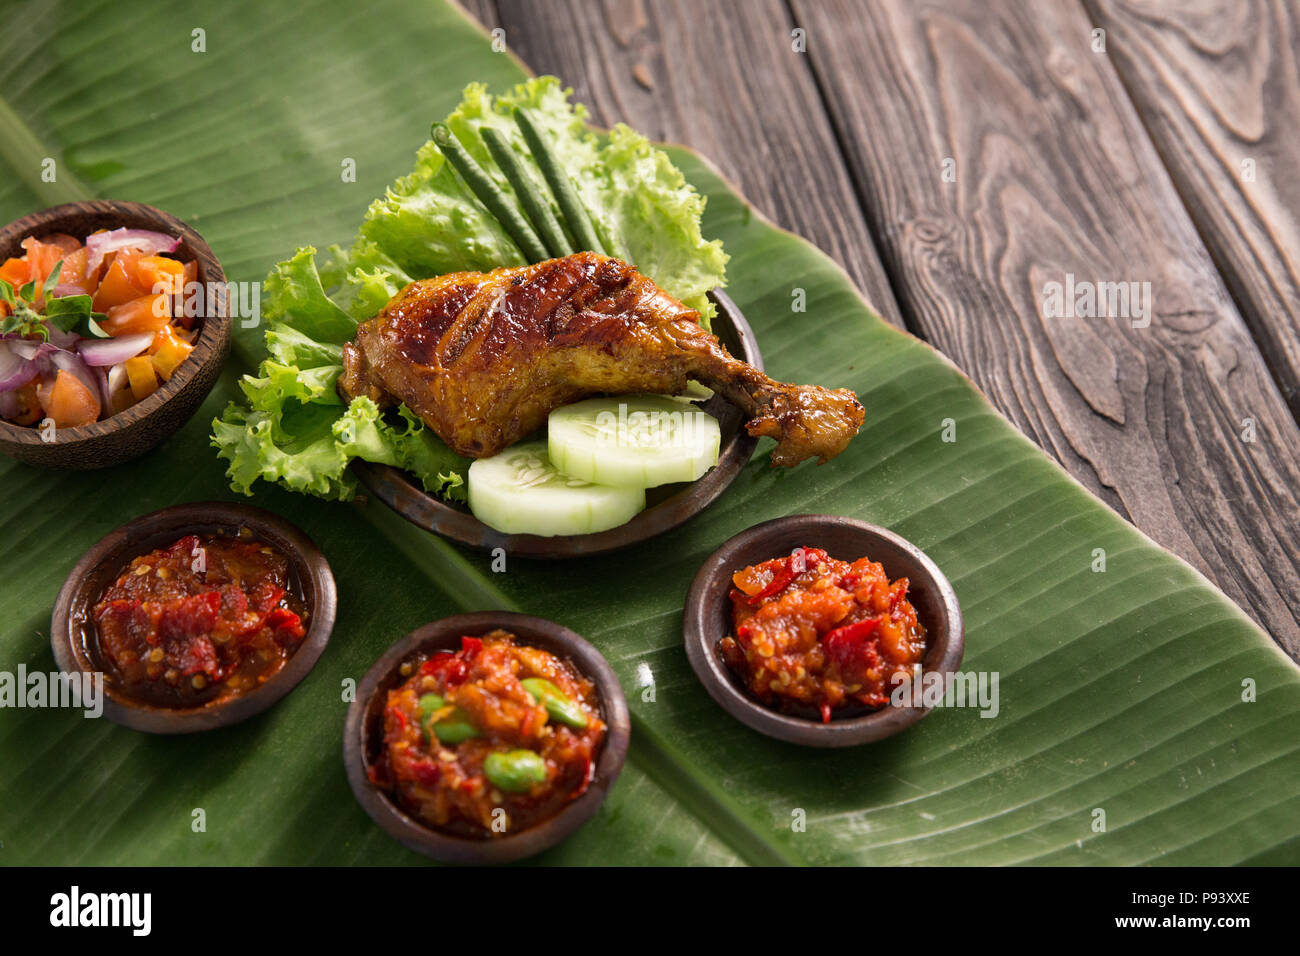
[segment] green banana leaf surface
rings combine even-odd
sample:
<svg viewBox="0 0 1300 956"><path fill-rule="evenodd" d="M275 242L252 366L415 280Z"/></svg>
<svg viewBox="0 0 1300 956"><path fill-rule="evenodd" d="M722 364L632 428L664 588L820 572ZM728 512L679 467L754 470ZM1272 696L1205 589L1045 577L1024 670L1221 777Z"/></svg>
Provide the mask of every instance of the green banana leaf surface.
<svg viewBox="0 0 1300 956"><path fill-rule="evenodd" d="M605 654L622 680L635 721L628 765L598 816L535 863L1203 864L1300 862L1300 673L1266 635L1194 570L1160 549L1092 497L997 414L949 361L881 321L827 256L763 220L701 157L674 147L669 153L708 201L703 230L729 252L728 291L749 318L774 378L855 388L869 411L866 427L844 455L823 467L769 469L765 446L716 505L673 533L611 557L554 564L514 561L495 574L486 555L460 550L411 526L376 501L325 502L260 484L253 500L304 527L331 561L341 596L332 642L309 677L273 710L236 727L178 739L144 735L64 709L0 709L0 864L424 863L373 826L348 790L340 753L346 689L394 641L422 623L467 609L514 608L551 618L581 632ZM0 37L0 220L75 198L143 200L176 213L205 235L233 281L256 282L299 245L348 242L371 199L410 167L414 152L471 81L501 91L527 74L456 7L439 3L307 1L298 5L40 2L18 3ZM874 745L827 753L762 738L725 714L697 683L681 645L681 603L698 564L727 537L765 519L804 511L851 515L887 526L925 548L955 584L967 622L965 669L999 674L999 713L942 707L908 732ZM1 462L0 671L53 671L48 624L55 595L77 558L103 534L139 514L177 502L234 499L208 438L211 423L261 356L262 328L241 328L224 378L189 424L145 458L106 471L67 473ZM806 294L806 312L792 310L796 289Z"/></svg>

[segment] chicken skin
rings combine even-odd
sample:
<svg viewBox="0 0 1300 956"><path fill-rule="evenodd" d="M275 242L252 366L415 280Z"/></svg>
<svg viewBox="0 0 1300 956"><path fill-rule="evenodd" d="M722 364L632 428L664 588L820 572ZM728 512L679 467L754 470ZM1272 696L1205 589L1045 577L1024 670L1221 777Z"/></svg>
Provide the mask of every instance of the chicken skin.
<svg viewBox="0 0 1300 956"><path fill-rule="evenodd" d="M377 317L360 325L354 342L346 344L339 390L347 400L365 395L382 406L403 402L457 453L474 459L493 455L542 426L551 410L592 395L634 393L680 394L692 379L714 390L749 415L748 433L777 439L771 463L788 467L813 456L824 462L842 452L863 422L865 412L851 390L779 383L729 354L717 338L700 326L698 313L675 300L625 262L588 251L523 267L502 268L486 273L455 273L412 283L390 301Z"/></svg>

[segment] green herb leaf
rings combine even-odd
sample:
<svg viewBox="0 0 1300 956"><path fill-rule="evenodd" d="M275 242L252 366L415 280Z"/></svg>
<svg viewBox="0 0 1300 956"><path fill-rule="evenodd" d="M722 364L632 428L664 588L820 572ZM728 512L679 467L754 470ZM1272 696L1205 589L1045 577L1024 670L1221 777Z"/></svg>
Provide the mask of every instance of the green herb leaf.
<svg viewBox="0 0 1300 956"><path fill-rule="evenodd" d="M54 288L58 285L58 281L62 271L64 262L61 258L55 265L51 271L44 284L42 291L42 300L48 306L51 300Z"/></svg>

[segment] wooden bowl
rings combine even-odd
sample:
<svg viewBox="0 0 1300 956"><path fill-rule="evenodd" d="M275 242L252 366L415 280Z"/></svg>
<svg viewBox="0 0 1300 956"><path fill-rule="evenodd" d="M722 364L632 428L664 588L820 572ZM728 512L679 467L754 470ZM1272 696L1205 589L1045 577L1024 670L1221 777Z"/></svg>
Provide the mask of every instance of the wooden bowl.
<svg viewBox="0 0 1300 956"><path fill-rule="evenodd" d="M53 441L44 442L37 428L0 421L0 452L26 463L50 468L89 469L110 466L142 455L174 432L192 416L215 383L230 347L232 326L224 272L209 246L196 231L169 213L142 203L98 200L55 206L17 220L0 230L0 261L24 254L19 243L28 236L42 237L63 232L82 240L97 229L136 228L167 233L182 240L173 257L197 260L197 281L213 291L213 308L199 318L194 350L159 389L144 400L100 422L78 427L57 429Z"/></svg>
<svg viewBox="0 0 1300 956"><path fill-rule="evenodd" d="M532 856L566 839L596 813L623 767L630 735L630 717L618 678L598 651L574 632L541 617L505 612L480 612L444 618L413 631L389 649L365 675L346 717L343 751L349 784L364 809L380 827L408 848L443 862L462 864L491 864L509 862ZM429 650L459 650L461 636L478 636L497 628L511 632L523 643L540 648L568 661L595 686L607 730L591 783L585 792L556 815L536 825L505 836L476 839L438 831L405 812L388 792L371 783L368 771L383 747L383 710L387 693L407 679L398 672L403 662Z"/></svg>
<svg viewBox="0 0 1300 956"><path fill-rule="evenodd" d="M929 707L891 705L856 716L834 717L828 722L778 712L755 699L721 657L717 643L732 630L729 594L734 571L785 554L800 546L820 547L839 560L851 561L865 556L882 564L890 579L909 578L908 597L927 633L927 647L922 662L923 672L954 673L964 653L964 627L956 592L938 567L921 549L892 532L866 522L834 515L796 515L761 523L729 539L704 562L691 585L685 603L683 628L687 654L695 673L713 698L729 713L757 731L785 741L815 747L842 747L882 740L924 719Z"/></svg>
<svg viewBox="0 0 1300 956"><path fill-rule="evenodd" d="M51 625L51 646L60 672L104 672L104 715L118 724L148 733L167 734L191 733L235 724L267 709L293 689L313 667L328 642L335 621L337 602L335 583L328 562L305 533L271 512L243 504L207 502L178 505L143 515L105 536L82 557L66 580L55 603ZM99 597L134 557L168 546L187 534L236 533L243 527L289 559L291 581L305 603L307 632L281 669L260 686L239 695L184 709L160 706L133 699L116 686L100 654L91 612Z"/></svg>
<svg viewBox="0 0 1300 956"><path fill-rule="evenodd" d="M598 533L552 537L524 534L504 534L482 523L463 506L441 500L429 494L399 469L355 460L352 466L370 492L413 524L470 547L487 551L500 547L513 556L551 559L589 556L619 550L674 529L707 507L725 491L752 456L758 442L745 431L746 416L734 405L716 394L700 407L719 420L721 436L718 464L695 482L671 484L647 490L647 508L621 526ZM762 371L764 367L754 334L734 301L716 289L710 295L718 310L711 328L733 356Z"/></svg>

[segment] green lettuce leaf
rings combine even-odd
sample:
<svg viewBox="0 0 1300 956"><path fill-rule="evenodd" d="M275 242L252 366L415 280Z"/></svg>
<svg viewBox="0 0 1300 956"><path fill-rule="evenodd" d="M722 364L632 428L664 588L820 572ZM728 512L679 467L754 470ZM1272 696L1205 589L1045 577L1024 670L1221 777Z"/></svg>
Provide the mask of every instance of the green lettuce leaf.
<svg viewBox="0 0 1300 956"><path fill-rule="evenodd" d="M274 268L264 284L267 356L256 374L240 381L246 403L232 403L213 424L213 443L228 464L231 487L248 495L257 479L278 482L293 490L331 498L351 498L357 487L346 466L355 458L401 467L415 475L429 492L463 499L467 461L451 451L404 407L384 413L367 399L345 405L334 387L342 368L342 346L353 338L357 323L374 315L410 281L457 271L481 271L527 263L524 254L429 141L417 152L415 170L393 183L370 207L349 251L332 248L317 262L317 250L308 246ZM513 109L522 107L545 134L585 204L605 249L635 266L671 294L699 311L706 325L714 311L704 293L725 283L726 256L719 241L705 241L699 228L705 202L663 152L625 125L600 134L586 124L586 111L554 77L538 77L493 98L483 84L471 84L446 123L476 161L507 194L511 190L482 141L481 130L491 125L512 144L535 184L545 182L512 120Z"/></svg>
<svg viewBox="0 0 1300 956"><path fill-rule="evenodd" d="M257 479L277 482L292 490L328 498L349 499L356 493L356 480L345 470L353 458L392 465L416 474L426 490L454 499L463 498L466 461L451 451L404 407L387 418L372 400L360 398L345 406L335 387L342 370L342 345L355 334L356 322L326 295L315 262L316 250L308 246L275 267L266 284L268 328L265 339L270 356L261 363L257 376L244 376L240 384L247 404L231 403L213 425L213 443L229 465L227 473L232 489L249 495Z"/></svg>

